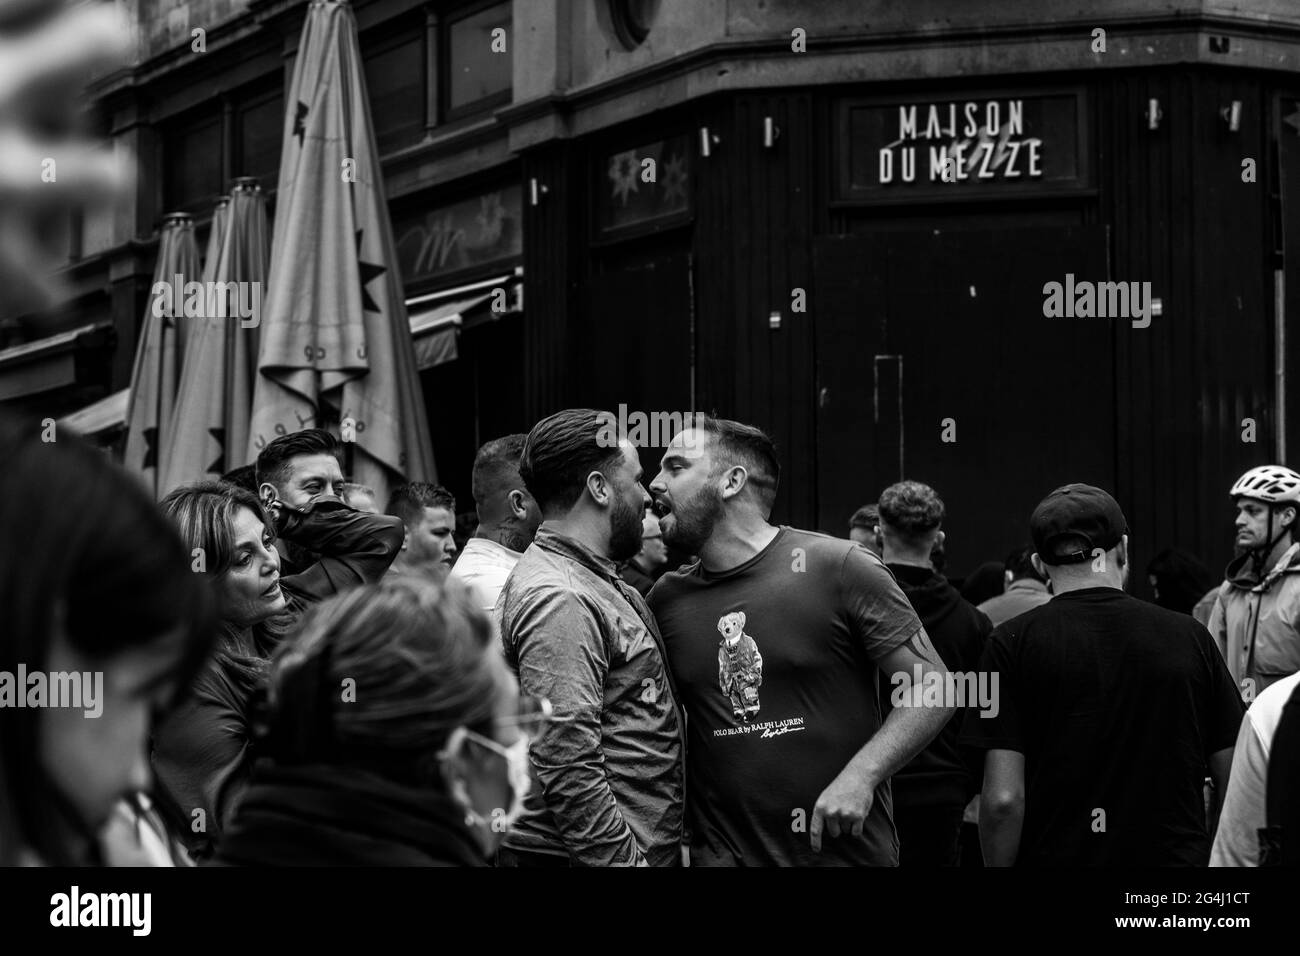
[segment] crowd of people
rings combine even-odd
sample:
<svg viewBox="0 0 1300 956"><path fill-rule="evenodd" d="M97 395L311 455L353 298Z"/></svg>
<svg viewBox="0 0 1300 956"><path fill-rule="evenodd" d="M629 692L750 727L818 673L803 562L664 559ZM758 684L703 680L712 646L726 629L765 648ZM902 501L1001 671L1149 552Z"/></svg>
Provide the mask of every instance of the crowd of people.
<svg viewBox="0 0 1300 956"><path fill-rule="evenodd" d="M599 411L569 408L479 449L471 479L476 526L459 544L457 502L443 487L412 481L387 496L345 480L338 441L320 428L281 436L224 479L175 488L156 504L137 480L81 441L12 419L0 426L0 864L599 866L879 865L1236 866L1295 863L1300 852L1300 474L1278 465L1253 468L1228 491L1236 512L1236 555L1218 585L1191 553L1165 549L1146 568L1155 603L1130 595L1130 530L1120 505L1103 489L1076 483L1051 490L1030 514L1031 540L959 581L945 577L945 504L932 486L902 480L852 516L844 539L770 523L781 470L771 438L754 426L706 415L673 438L652 477L631 443L603 441ZM98 715L53 693L75 685L98 692Z"/></svg>

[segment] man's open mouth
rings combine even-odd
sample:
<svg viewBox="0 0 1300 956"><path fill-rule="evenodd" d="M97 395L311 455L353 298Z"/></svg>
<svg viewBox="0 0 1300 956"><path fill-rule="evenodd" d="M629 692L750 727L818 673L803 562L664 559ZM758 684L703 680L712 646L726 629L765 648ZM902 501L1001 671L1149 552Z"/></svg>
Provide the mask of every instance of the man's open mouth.
<svg viewBox="0 0 1300 956"><path fill-rule="evenodd" d="M655 499L652 503L651 508L652 512L658 517L662 518L671 512L671 506L663 499Z"/></svg>

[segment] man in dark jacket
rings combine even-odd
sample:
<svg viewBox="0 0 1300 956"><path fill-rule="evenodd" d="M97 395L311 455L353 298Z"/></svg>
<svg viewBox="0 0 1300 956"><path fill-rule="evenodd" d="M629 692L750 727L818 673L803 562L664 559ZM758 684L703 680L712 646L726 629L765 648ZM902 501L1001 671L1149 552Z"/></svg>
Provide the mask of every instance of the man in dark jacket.
<svg viewBox="0 0 1300 956"><path fill-rule="evenodd" d="M993 701L954 699L972 685L959 678L976 670L984 643L992 629L990 621L970 604L931 565L931 552L944 538L941 526L945 513L944 504L931 487L907 480L887 488L879 500L879 520L883 541L883 558L924 626L924 631L954 678L944 685L944 703L963 705L929 745L893 777L895 817L900 843L900 866L956 866L964 805L975 792L970 776L958 752L959 716L975 704L993 705ZM882 692L892 698L900 691L896 674L893 687Z"/></svg>

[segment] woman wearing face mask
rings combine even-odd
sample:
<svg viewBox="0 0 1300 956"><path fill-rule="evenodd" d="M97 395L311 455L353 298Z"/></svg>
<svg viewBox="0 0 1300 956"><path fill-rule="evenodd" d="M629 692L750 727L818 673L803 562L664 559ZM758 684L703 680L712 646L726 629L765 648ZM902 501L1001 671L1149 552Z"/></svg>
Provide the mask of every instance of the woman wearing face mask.
<svg viewBox="0 0 1300 956"><path fill-rule="evenodd" d="M0 712L0 864L90 865L116 862L121 845L108 839L109 825L129 821L126 834L138 841L148 836L137 795L149 789L148 738L155 719L170 708L201 664L211 645L211 598L191 571L180 541L137 482L96 450L67 435L46 443L39 425L0 420L0 607L0 670L13 693L24 695L24 708L5 694ZM161 833L150 842L162 849Z"/></svg>
<svg viewBox="0 0 1300 956"><path fill-rule="evenodd" d="M252 766L251 713L270 655L309 605L350 583L376 579L387 568L401 543L400 519L356 513L345 508L330 517L331 531L316 544L321 553L319 562L296 575L281 577L273 523L255 495L229 483L205 482L179 488L165 498L161 507L179 530L189 552L185 569L203 573L216 595L221 620L216 651L176 713L161 728L155 739L154 762L161 786L162 807L185 838L193 859L209 859L242 789ZM309 511L279 516L281 528L296 528L322 517Z"/></svg>
<svg viewBox="0 0 1300 956"><path fill-rule="evenodd" d="M491 625L464 587L451 579L441 585L402 579L357 589L319 605L306 615L299 633L281 648L269 668L265 760L259 764L219 848L218 863L255 866L484 865L521 807L528 784L527 742L540 730L549 707L520 699L516 682L491 640Z"/></svg>

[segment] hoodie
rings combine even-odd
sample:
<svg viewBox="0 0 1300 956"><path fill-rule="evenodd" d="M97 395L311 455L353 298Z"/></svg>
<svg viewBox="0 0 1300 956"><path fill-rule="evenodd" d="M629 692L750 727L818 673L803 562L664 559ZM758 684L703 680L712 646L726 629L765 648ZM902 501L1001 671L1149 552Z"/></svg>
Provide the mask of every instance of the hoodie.
<svg viewBox="0 0 1300 956"><path fill-rule="evenodd" d="M993 628L989 619L963 598L944 577L931 569L912 565L889 563L889 567L922 623L928 636L950 672L973 672L977 669L984 645ZM912 807L948 805L961 807L976 790L975 783L959 752L957 744L966 708L959 708L932 742L892 778L894 804L900 807ZM882 700L889 701L891 689L882 686Z"/></svg>
<svg viewBox="0 0 1300 956"><path fill-rule="evenodd" d="M1249 702L1275 681L1300 670L1300 544L1293 544L1279 561L1261 577L1254 572L1250 554L1243 554L1228 564L1208 626L1235 682Z"/></svg>

